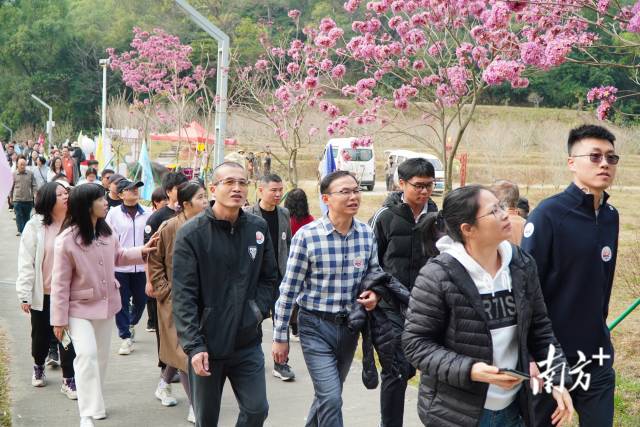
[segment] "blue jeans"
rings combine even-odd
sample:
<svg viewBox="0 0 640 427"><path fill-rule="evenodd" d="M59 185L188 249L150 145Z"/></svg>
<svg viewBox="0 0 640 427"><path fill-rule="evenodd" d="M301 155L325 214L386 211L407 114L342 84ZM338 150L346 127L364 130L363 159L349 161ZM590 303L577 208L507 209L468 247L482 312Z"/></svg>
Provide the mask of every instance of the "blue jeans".
<svg viewBox="0 0 640 427"><path fill-rule="evenodd" d="M520 410L517 399L507 407L499 411L495 411L484 409L480 422L479 427L524 427L523 421L520 414Z"/></svg>
<svg viewBox="0 0 640 427"><path fill-rule="evenodd" d="M146 306L146 296L145 292L146 276L144 272L130 273L115 272L115 276L120 285L120 293L122 305L122 309L116 314L116 324L118 328L119 336L122 339L131 338L129 327L137 325L143 313Z"/></svg>
<svg viewBox="0 0 640 427"><path fill-rule="evenodd" d="M345 324L338 324L320 318L301 308L299 312L298 320L299 336L305 362L314 386L314 399L307 418L306 427L343 427L342 406L342 388L352 363L358 340L358 335L350 332Z"/></svg>
<svg viewBox="0 0 640 427"><path fill-rule="evenodd" d="M31 212L34 206L34 202L25 202L13 201L15 215L16 217L16 221L18 232L22 233L23 230L26 224L29 220L31 216Z"/></svg>

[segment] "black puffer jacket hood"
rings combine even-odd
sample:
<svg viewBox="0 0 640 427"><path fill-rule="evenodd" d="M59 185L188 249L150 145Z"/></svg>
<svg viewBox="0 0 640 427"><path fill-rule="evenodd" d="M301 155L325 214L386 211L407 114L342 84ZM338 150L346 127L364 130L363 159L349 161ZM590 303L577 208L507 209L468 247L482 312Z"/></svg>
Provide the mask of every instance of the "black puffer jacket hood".
<svg viewBox="0 0 640 427"><path fill-rule="evenodd" d="M348 328L354 333L362 332L363 364L362 380L367 389L375 389L378 384L378 373L375 365L374 348L378 355L378 359L385 370L391 372L395 375L402 375L406 380L414 375L415 371L405 358L400 346L400 338L395 332L384 310L379 307L371 311L367 312L363 306L356 302L353 306L348 319ZM392 306L395 311L404 313L408 304L410 293L397 279L382 271L376 271L368 274L361 282L358 294L370 289L380 296L388 306Z"/></svg>

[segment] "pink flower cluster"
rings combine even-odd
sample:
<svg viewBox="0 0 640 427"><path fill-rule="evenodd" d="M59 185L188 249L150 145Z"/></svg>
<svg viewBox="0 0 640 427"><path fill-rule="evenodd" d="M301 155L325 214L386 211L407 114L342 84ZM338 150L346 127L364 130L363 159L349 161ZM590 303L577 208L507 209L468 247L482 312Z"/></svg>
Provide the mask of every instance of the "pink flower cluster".
<svg viewBox="0 0 640 427"><path fill-rule="evenodd" d="M180 39L160 29L155 29L150 32L144 31L137 27L133 27L134 37L131 43L132 50L118 55L113 48L106 49L110 59L110 69L121 71L123 82L135 92L142 94L162 94L172 99L179 95L195 91L200 81L210 75L210 71L200 67L193 69L193 65L189 57L192 51L190 46L181 44Z"/></svg>
<svg viewBox="0 0 640 427"><path fill-rule="evenodd" d="M362 136L354 138L351 142L351 146L353 149L357 149L359 147L369 147L373 145L373 139L372 137L367 135L368 136Z"/></svg>
<svg viewBox="0 0 640 427"><path fill-rule="evenodd" d="M499 85L506 82L512 82L512 86L517 87L521 87L525 82L520 80L521 79L521 75L524 70L525 66L517 61L509 60L496 59L490 63L484 71L482 75L483 80L490 85ZM518 86L514 86L514 81L515 83Z"/></svg>
<svg viewBox="0 0 640 427"><path fill-rule="evenodd" d="M590 104L595 101L601 101L597 109L597 115L600 120L604 120L608 115L613 105L617 99L616 95L618 91L617 87L609 86L600 86L602 87L593 88L588 92L587 96L587 100Z"/></svg>

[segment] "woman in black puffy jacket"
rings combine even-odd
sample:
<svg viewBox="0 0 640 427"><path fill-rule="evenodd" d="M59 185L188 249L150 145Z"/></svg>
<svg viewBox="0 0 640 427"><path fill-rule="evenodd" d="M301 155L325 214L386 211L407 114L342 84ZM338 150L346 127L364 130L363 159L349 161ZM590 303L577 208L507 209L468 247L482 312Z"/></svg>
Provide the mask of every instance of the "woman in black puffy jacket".
<svg viewBox="0 0 640 427"><path fill-rule="evenodd" d="M438 223L434 229L443 224L447 234L436 242L440 254L423 266L412 290L402 341L407 359L422 373L418 406L420 418L425 426L460 427L516 427L533 424L533 414L528 384L501 369L528 372L530 357L539 363L547 361L548 354L554 353L550 369L544 365L539 369L547 375L537 385L544 383L543 392L552 393L559 406L551 419L557 426L570 422L573 412L571 398L561 382L563 375L565 387L570 386L571 379L560 365L567 362L553 332L540 289L535 261L520 249L506 242L511 232L507 212L491 192L480 186L469 186L454 190L445 197L442 213L430 220Z"/></svg>

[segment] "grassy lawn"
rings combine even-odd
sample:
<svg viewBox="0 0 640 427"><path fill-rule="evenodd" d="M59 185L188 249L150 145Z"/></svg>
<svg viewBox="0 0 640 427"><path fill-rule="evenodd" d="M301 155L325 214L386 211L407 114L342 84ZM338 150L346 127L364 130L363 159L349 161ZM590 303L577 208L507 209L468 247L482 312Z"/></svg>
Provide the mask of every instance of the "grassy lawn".
<svg viewBox="0 0 640 427"><path fill-rule="evenodd" d="M8 380L9 382L8 362L8 358L5 345L6 341L6 337L2 331L0 331L0 426L7 427L11 426L11 419L10 408L11 404L9 394L9 387Z"/></svg>

